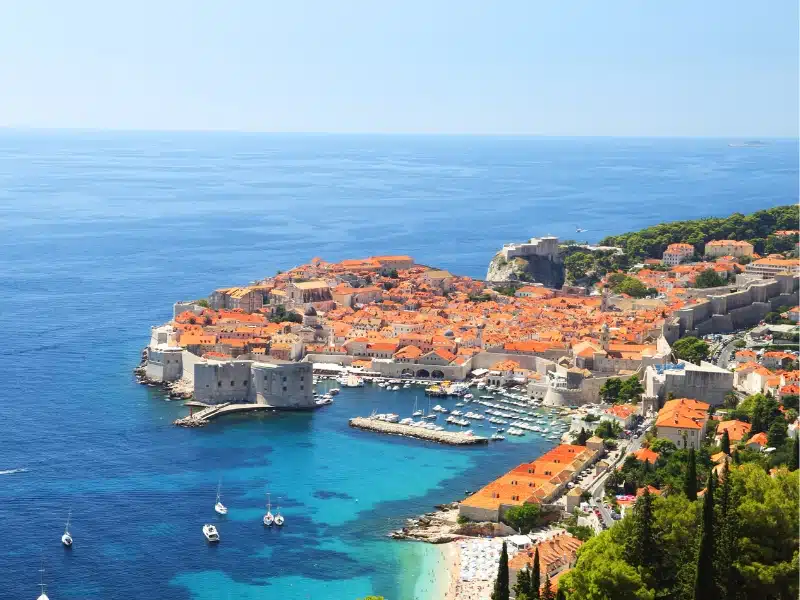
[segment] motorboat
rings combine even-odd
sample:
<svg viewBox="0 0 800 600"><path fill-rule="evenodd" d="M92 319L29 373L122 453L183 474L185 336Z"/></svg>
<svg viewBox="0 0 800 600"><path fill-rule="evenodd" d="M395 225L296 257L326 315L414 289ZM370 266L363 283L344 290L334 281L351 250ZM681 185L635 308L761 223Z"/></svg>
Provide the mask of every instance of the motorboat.
<svg viewBox="0 0 800 600"><path fill-rule="evenodd" d="M284 518L280 512L280 507L278 507L276 511L276 513L274 517L274 521L275 525L280 526L284 524L285 520Z"/></svg>
<svg viewBox="0 0 800 600"><path fill-rule="evenodd" d="M216 502L214 508L215 512L221 515L227 515L228 510L221 501L221 481L218 486L216 498Z"/></svg>
<svg viewBox="0 0 800 600"><path fill-rule="evenodd" d="M263 517L262 521L265 526L272 526L274 522L274 517L271 511L271 504L270 495L268 492L267 496L268 500L267 505L267 511Z"/></svg>
<svg viewBox="0 0 800 600"><path fill-rule="evenodd" d="M71 547L73 543L73 539L69 531L69 527L71 518L71 510L69 511L64 533L61 538L62 544L66 547Z"/></svg>
<svg viewBox="0 0 800 600"><path fill-rule="evenodd" d="M333 403L333 399L327 395L324 396L316 400L315 403L318 406L322 406L329 405Z"/></svg>
<svg viewBox="0 0 800 600"><path fill-rule="evenodd" d="M338 388L331 388L328 393L331 395L336 395L340 393L340 389Z"/></svg>
<svg viewBox="0 0 800 600"><path fill-rule="evenodd" d="M490 438L491 440L498 441L505 440L505 437L502 435L498 433L494 433Z"/></svg>
<svg viewBox="0 0 800 600"><path fill-rule="evenodd" d="M395 423L399 422L400 418L399 415L393 413L389 413L385 415L385 420L386 422Z"/></svg>
<svg viewBox="0 0 800 600"><path fill-rule="evenodd" d="M204 535L208 542L216 543L220 541L220 537L218 532L216 528L213 524L204 524L202 530Z"/></svg>
<svg viewBox="0 0 800 600"><path fill-rule="evenodd" d="M468 393L464 395L464 399L468 400L472 400L474 397L475 396L471 393Z"/></svg>
<svg viewBox="0 0 800 600"><path fill-rule="evenodd" d="M400 420L399 423L403 425L412 425L413 421L414 422L412 418L411 417L407 417Z"/></svg>

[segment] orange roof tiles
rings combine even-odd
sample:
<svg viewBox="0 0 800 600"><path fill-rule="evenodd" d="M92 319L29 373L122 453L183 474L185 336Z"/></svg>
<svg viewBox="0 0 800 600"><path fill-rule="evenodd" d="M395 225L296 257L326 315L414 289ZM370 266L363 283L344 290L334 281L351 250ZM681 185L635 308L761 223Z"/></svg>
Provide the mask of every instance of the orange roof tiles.
<svg viewBox="0 0 800 600"><path fill-rule="evenodd" d="M726 431L728 432L729 440L733 442L739 441L747 436L752 428L751 424L741 421L733 420L719 422L716 431L716 435L721 436Z"/></svg>
<svg viewBox="0 0 800 600"><path fill-rule="evenodd" d="M708 418L708 414L709 404L691 399L683 398L667 401L658 414L656 425L657 428L668 427L675 427L683 429L702 429L703 424Z"/></svg>

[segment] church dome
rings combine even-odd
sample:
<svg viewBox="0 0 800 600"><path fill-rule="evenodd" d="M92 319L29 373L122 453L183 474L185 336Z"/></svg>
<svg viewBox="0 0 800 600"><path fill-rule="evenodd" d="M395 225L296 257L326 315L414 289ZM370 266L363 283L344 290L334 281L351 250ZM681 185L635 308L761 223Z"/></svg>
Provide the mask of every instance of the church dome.
<svg viewBox="0 0 800 600"><path fill-rule="evenodd" d="M306 309L304 313L305 316L317 316L317 312L316 311L312 305L309 305Z"/></svg>

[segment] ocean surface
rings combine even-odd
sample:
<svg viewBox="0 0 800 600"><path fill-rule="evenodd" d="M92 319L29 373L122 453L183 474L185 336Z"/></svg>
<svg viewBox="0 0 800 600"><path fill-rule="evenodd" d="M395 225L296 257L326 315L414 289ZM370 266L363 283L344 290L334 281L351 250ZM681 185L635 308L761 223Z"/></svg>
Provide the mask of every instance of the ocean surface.
<svg viewBox="0 0 800 600"><path fill-rule="evenodd" d="M554 442L530 435L483 448L460 449L349 430L346 418L375 410L409 414L418 390L345 389L332 406L316 413L230 418L200 430L179 429L170 422L186 410L151 388L136 385L132 373L152 326L170 319L173 301L205 296L215 287L245 283L319 256L331 260L375 254L411 254L420 262L479 277L501 244L543 234L598 241L601 237L669 220L726 214L797 202L798 142L776 140L761 148L730 148L726 139L604 139L0 131L0 271L3 283L0 322L4 336L0 401L0 515L4 550L0 553L0 599L36 598L41 560L51 599L354 599L373 592L394 600L436 598L432 573L442 556L434 546L387 541L386 532L437 503L454 500L518 463L538 456ZM209 548L200 533L203 522L218 521L212 509L218 480L231 513L219 526L223 543ZM267 490L288 520L283 530L265 530L260 523ZM59 540L70 509L75 546L66 552Z"/></svg>

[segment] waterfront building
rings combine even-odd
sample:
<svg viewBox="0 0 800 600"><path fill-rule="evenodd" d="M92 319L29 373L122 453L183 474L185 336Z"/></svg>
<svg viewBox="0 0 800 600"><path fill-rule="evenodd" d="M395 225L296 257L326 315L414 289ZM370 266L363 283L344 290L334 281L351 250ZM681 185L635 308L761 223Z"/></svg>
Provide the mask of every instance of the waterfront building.
<svg viewBox="0 0 800 600"><path fill-rule="evenodd" d="M516 257L527 258L531 256L540 256L552 259L558 254L558 238L553 236L547 236L540 238L530 238L529 242L517 243L510 243L503 246L501 253L505 260L509 260Z"/></svg>
<svg viewBox="0 0 800 600"><path fill-rule="evenodd" d="M695 250L692 245L683 243L675 243L669 245L664 252L662 256L662 261L665 265L676 266L680 264L685 260L692 257L694 254Z"/></svg>
<svg viewBox="0 0 800 600"><path fill-rule="evenodd" d="M658 437L671 440L679 449L693 448L698 451L705 434L706 426L709 416L709 403L687 398L681 398L667 401L659 413L655 424Z"/></svg>
<svg viewBox="0 0 800 600"><path fill-rule="evenodd" d="M800 262L797 258L791 259L785 259L781 257L768 257L753 261L745 266L745 274L757 276L764 278L769 278L778 274L787 273L795 277L800 275Z"/></svg>
<svg viewBox="0 0 800 600"><path fill-rule="evenodd" d="M704 250L704 255L714 257L722 257L729 256L738 258L741 257L752 257L754 250L753 245L746 241L728 240L717 240L706 243Z"/></svg>

